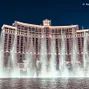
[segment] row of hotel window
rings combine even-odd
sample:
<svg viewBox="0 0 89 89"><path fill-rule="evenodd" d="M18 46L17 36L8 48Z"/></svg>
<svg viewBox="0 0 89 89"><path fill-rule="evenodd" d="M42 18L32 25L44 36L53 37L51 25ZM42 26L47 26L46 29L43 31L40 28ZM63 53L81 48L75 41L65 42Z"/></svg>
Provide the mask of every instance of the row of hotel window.
<svg viewBox="0 0 89 89"><path fill-rule="evenodd" d="M19 27L17 25L17 29L20 30L25 33L28 33L28 29L30 32L36 32L41 33L39 32L51 33L49 32L56 33L71 33L73 32L76 30L72 28L62 28L58 29L60 28L55 29L51 29L47 27L45 28L39 28L31 27L27 28L29 27L23 27L25 26ZM9 32L14 33L15 31L16 30L11 28L5 27L6 32ZM74 30L74 31L73 31L73 30Z"/></svg>
<svg viewBox="0 0 89 89"><path fill-rule="evenodd" d="M31 36L32 33L32 36L40 36L40 38L42 34L37 34L39 35L35 34L37 33L31 32L29 36ZM78 32L80 33L76 33L75 36L84 36L84 32ZM66 37L72 37L72 34L70 33L67 34L66 32ZM19 33L24 34L24 31L20 31L20 30L16 33L18 33L21 34ZM10 32L10 30L5 30L6 32ZM11 30L11 33L14 33L15 33L15 29L14 32ZM28 33L25 33L24 37L26 34L26 37ZM45 35L49 37L49 34L47 34ZM58 35L60 34L58 33L57 33ZM53 32L52 33L53 35ZM56 35L56 34L55 33L55 35Z"/></svg>
<svg viewBox="0 0 89 89"><path fill-rule="evenodd" d="M72 28L59 28L61 29L57 28L52 29L48 27L40 28L40 26L38 27L33 27L35 26L31 27L32 26L29 27L25 26L17 25L17 29L25 30L29 30L32 31L30 30L39 32L40 30L40 33L43 28L46 32L46 30L50 31L48 30L54 30L58 31L59 29L59 31L63 30L67 30L68 33L68 31L71 32L72 30Z"/></svg>
<svg viewBox="0 0 89 89"><path fill-rule="evenodd" d="M8 51L10 51L12 46L12 44L13 38L10 34L8 39L8 34L5 34L5 39L4 43L5 41L4 45L4 49L6 52L7 46L8 43ZM17 37L17 45L18 43L17 47L17 51L19 51L23 52L25 50L23 38L22 36L20 41L20 37L18 35ZM78 46L80 52L83 47L84 42L84 38L82 37L83 38L78 38ZM33 37L33 46L36 46L36 52L38 52L38 44L39 46L38 42L38 38L34 39ZM61 46L61 43L59 39L57 39L55 40L56 44L56 50L58 54L58 49L59 41ZM69 54L69 43L70 45L69 40L68 38L66 42L67 42L67 50ZM47 45L47 50L49 50L49 46L48 46L50 41L48 40L50 39L46 38L47 43L46 47ZM27 40L26 36L25 39L25 45L26 47ZM29 42L31 42L31 39L29 39ZM20 51L19 49L20 47ZM40 41L40 40L39 39L39 41ZM35 44L34 45L34 43L35 43ZM29 43L29 45L30 45L30 44Z"/></svg>

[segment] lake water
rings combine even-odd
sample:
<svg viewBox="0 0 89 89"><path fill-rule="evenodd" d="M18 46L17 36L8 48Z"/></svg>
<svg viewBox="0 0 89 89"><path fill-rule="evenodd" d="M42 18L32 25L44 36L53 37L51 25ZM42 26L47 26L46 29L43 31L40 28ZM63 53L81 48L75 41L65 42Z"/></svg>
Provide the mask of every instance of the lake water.
<svg viewBox="0 0 89 89"><path fill-rule="evenodd" d="M81 79L83 78L68 78L70 79L62 78L50 78L52 79L44 78L46 79L40 78L32 78L34 79L30 78L28 79L24 78L22 79L18 78L20 79L14 79L16 78L11 79L7 78L8 79L0 79L0 89L89 89L89 78Z"/></svg>

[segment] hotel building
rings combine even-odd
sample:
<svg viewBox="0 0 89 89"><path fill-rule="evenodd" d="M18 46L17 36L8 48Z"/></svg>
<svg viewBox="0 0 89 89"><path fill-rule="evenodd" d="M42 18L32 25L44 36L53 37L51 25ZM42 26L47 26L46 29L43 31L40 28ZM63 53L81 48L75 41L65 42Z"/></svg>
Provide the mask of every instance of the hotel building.
<svg viewBox="0 0 89 89"><path fill-rule="evenodd" d="M52 53L51 48L52 50L51 46L51 42L53 38L55 41L55 46L52 47L55 47L55 53L56 59L55 59L58 64L60 61L60 53L61 55L60 51L62 47L62 35L65 41L65 50L66 62L72 63L71 62L72 58L71 60L73 45L73 39L77 40L76 41L75 44L77 45L77 49L78 61L80 61L80 63L82 63L83 55L84 39L85 33L89 34L88 33L88 29L84 29L80 30L79 29L78 25L62 26L53 26L51 25L51 21L47 19L43 20L43 25L38 25L25 23L17 21L15 21L12 25L12 26L7 25L3 25L2 28L2 30L1 35L2 33L4 34L3 45L4 55L5 53L4 58L5 66L9 65L8 64L8 61L10 57L10 51L12 50L14 42L16 42L16 50L14 50L17 56L17 59L18 63L23 63L23 62L25 59L25 54L31 52L33 56L33 60L40 60L41 50L42 44L41 46L42 42L42 39L45 43L45 47L46 46L44 49L44 51L46 47L46 51L47 59L49 61L51 57ZM89 38L88 41L88 51L86 52L89 52ZM16 39L14 39L15 37L15 32L16 34Z"/></svg>

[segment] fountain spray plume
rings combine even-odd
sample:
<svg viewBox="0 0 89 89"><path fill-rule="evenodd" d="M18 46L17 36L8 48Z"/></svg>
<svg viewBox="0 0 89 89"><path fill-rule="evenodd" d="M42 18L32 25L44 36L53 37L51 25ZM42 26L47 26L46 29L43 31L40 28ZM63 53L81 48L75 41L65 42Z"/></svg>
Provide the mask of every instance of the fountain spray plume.
<svg viewBox="0 0 89 89"><path fill-rule="evenodd" d="M72 53L71 60L73 69L77 68L75 67L78 66L78 55L77 57L78 53L78 52L77 48L78 50L77 43L75 33L74 29L72 29L73 33L73 40ZM76 64L77 64L77 65L76 66Z"/></svg>
<svg viewBox="0 0 89 89"><path fill-rule="evenodd" d="M88 41L88 33L84 32L84 40L83 53L83 66L85 71L87 67L88 55L88 43L87 45Z"/></svg>
<svg viewBox="0 0 89 89"><path fill-rule="evenodd" d="M42 77L46 77L47 75L47 49L46 46L47 48L46 44L47 46L46 42L46 38L44 34L44 32L42 32L41 45L40 58L41 65L41 69L40 76Z"/></svg>
<svg viewBox="0 0 89 89"><path fill-rule="evenodd" d="M74 29L72 30L73 34L73 41L72 52L71 61L73 69L72 76L77 77L83 77L84 75L82 68L80 66L80 62L79 58L78 54L79 56L78 46L77 39L79 38L76 38L75 30Z"/></svg>
<svg viewBox="0 0 89 89"><path fill-rule="evenodd" d="M17 28L15 31L13 44L10 54L11 58L11 63L12 69L11 76L16 76L14 77L20 76L19 65L18 67L17 56Z"/></svg>
<svg viewBox="0 0 89 89"><path fill-rule="evenodd" d="M30 38L28 33L27 41L26 50L24 64L25 62L25 69L27 69L27 76L31 77L32 75L31 69L32 70L33 70L32 67L32 63L33 59L32 61L33 57L33 47L32 34ZM31 39L31 42L28 40ZM30 48L29 46L30 43Z"/></svg>
<svg viewBox="0 0 89 89"><path fill-rule="evenodd" d="M59 67L61 75L62 76L68 76L68 70L66 64L66 53L65 40L65 35L66 34L62 33L61 38L61 47L60 54Z"/></svg>
<svg viewBox="0 0 89 89"><path fill-rule="evenodd" d="M57 76L56 63L56 59L55 61L56 57L56 50L55 41L55 37L54 35L51 39L51 47L50 45L51 49L50 47L51 51L50 64L50 70L49 68L50 72L49 70L49 77L51 74L51 77L56 77Z"/></svg>
<svg viewBox="0 0 89 89"><path fill-rule="evenodd" d="M4 69L4 42L5 34L4 29L1 33L0 40L0 77L4 76L3 75Z"/></svg>

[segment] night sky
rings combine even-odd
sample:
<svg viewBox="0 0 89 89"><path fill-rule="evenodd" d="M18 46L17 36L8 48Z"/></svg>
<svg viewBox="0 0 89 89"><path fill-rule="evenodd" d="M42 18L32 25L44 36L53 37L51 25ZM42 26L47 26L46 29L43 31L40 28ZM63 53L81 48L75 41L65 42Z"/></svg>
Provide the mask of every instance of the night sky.
<svg viewBox="0 0 89 89"><path fill-rule="evenodd" d="M38 25L42 24L42 20L47 19L45 18L51 19L52 23L52 25L65 25L78 24L81 30L82 25L85 28L89 28L89 6L87 5L84 6L81 4L85 3L89 3L89 0L8 0L2 1L0 0L0 27L4 24L12 25L12 24L16 19L16 21L20 21L33 24L40 24Z"/></svg>

